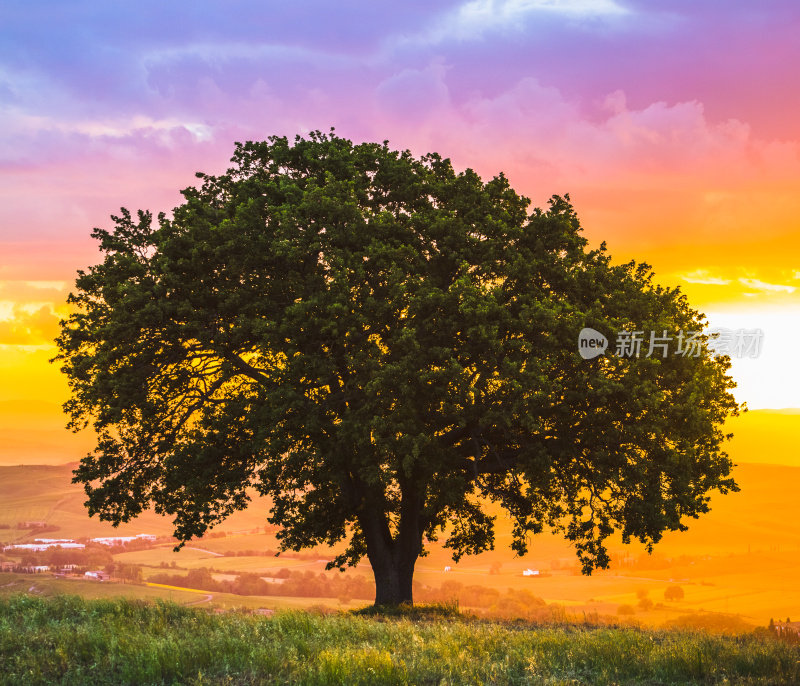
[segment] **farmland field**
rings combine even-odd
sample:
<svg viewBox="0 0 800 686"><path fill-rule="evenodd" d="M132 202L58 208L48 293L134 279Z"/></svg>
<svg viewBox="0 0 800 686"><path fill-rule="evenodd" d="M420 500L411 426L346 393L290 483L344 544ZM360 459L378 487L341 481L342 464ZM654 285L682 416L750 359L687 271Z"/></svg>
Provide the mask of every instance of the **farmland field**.
<svg viewBox="0 0 800 686"><path fill-rule="evenodd" d="M60 594L77 595L90 599L119 597L155 600L167 600L179 603L190 603L197 600L197 595L191 592L148 587L144 585L102 582L71 578L56 578L47 574L0 574L0 596L6 597L10 595L22 592L38 596L51 596Z"/></svg>

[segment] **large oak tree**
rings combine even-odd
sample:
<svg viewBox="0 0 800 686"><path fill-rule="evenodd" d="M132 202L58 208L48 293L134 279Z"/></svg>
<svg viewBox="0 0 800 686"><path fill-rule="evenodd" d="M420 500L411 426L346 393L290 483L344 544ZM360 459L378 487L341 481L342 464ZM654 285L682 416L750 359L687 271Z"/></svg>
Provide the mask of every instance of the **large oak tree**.
<svg viewBox="0 0 800 686"><path fill-rule="evenodd" d="M172 217L122 211L112 230L94 229L104 261L79 274L71 301L75 312L62 325L58 356L73 391L66 407L75 431L92 424L98 436L96 450L82 460L74 478L87 488L89 513L119 524L150 506L173 517L176 537L187 541L246 505L253 490L272 498L270 517L286 549L348 542L331 566L353 565L366 555L375 574L377 604L412 601L412 571L427 542L443 535L455 558L493 548L493 521L486 504L503 507L513 522L513 549L525 554L532 535L553 527L574 543L585 573L609 563L604 540L615 531L651 546L668 530L686 529L685 520L707 511L710 490L737 490L722 445L724 418L737 412L726 358L715 358L703 341L697 356L677 354L628 357L606 354L586 361L578 354L577 337L583 326L614 336L616 331L700 331L704 321L677 289L658 287L647 264L613 264L604 246L590 251L568 197L553 196L546 211L531 208L501 174L485 183L472 169L458 173L436 153L422 157L317 132L305 137L238 144L228 172L186 189Z"/></svg>

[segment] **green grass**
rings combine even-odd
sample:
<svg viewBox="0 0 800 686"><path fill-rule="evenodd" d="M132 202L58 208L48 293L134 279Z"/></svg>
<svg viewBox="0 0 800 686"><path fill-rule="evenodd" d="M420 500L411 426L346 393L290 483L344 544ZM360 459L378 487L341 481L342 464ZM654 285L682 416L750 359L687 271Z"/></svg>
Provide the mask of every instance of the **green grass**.
<svg viewBox="0 0 800 686"><path fill-rule="evenodd" d="M0 597L12 595L22 592L44 596L67 595L77 595L89 599L116 597L125 597L139 599L173 601L179 603L197 601L198 594L188 592L157 588L136 584L128 584L87 580L80 578L56 578L49 574L0 574ZM3 677L0 673L0 684Z"/></svg>
<svg viewBox="0 0 800 686"><path fill-rule="evenodd" d="M119 599L86 600L75 596L37 597L14 595L0 600L0 683L7 684L546 684L800 684L800 648L756 636L725 637L683 632L660 632L625 629L566 627L533 628L517 624L500 624L457 618L363 616L350 614L324 616L302 612L284 612L268 618L240 612L217 615L172 604Z"/></svg>

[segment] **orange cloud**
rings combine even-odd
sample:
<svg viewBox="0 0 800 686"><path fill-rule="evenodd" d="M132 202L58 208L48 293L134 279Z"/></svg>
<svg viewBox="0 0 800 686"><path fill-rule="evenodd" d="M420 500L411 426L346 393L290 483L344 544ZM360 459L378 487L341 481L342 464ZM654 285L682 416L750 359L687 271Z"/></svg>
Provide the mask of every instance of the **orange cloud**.
<svg viewBox="0 0 800 686"><path fill-rule="evenodd" d="M32 311L21 305L14 305L12 313L12 318L0 321L0 345L12 345L31 346L52 345L54 339L59 333L59 318L53 310L52 305L43 305Z"/></svg>

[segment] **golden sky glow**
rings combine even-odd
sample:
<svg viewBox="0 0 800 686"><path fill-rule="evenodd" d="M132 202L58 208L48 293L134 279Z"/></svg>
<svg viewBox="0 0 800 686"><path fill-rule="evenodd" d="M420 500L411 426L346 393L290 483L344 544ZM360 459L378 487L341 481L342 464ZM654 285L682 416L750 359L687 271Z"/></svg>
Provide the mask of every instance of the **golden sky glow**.
<svg viewBox="0 0 800 686"><path fill-rule="evenodd" d="M514 187L542 207L551 194L569 192L592 245L604 240L616 260L638 259L653 264L658 282L683 289L714 326L761 329L765 334L760 358L733 361L737 398L753 408L800 407L800 364L795 349L800 330L800 95L794 87L800 42L796 41L797 6L787 1L745 11L718 0L706 3L455 1L445 3L329 6L308 14L288 5L278 14L254 8L251 22L232 22L211 5L199 3L191 23L151 8L153 27L143 42L124 26L140 25L142 15L122 6L101 13L61 10L33 21L21 14L5 17L6 48L0 50L0 422L2 463L78 459L87 441L67 435L58 408L68 392L56 366L47 363L75 271L99 260L88 234L122 206L170 211L198 169L212 173L225 169L235 141L337 128L337 133L358 141L388 139L393 147L448 155L457 168L474 167L485 179L503 170Z"/></svg>

